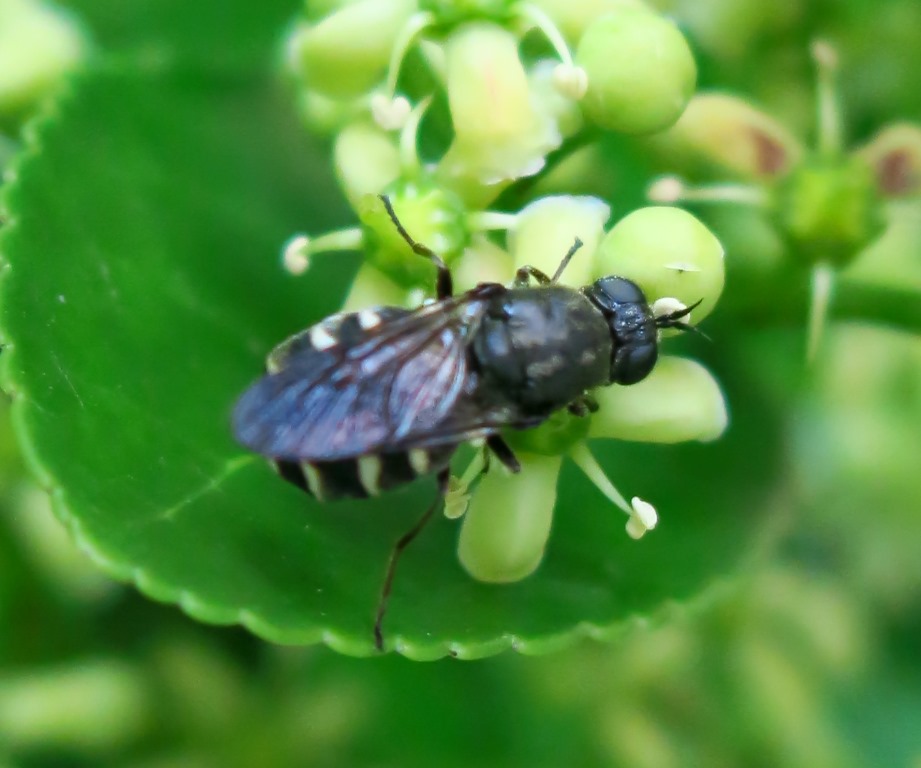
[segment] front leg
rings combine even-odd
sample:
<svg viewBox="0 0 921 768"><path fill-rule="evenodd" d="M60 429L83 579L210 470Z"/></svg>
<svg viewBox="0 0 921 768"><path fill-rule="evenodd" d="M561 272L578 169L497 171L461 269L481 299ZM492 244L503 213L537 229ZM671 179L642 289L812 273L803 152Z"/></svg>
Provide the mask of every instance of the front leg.
<svg viewBox="0 0 921 768"><path fill-rule="evenodd" d="M486 445L503 465L513 473L518 473L522 469L519 461L510 447L500 435L491 435L486 438Z"/></svg>
<svg viewBox="0 0 921 768"><path fill-rule="evenodd" d="M525 265L517 270L513 284L514 288L521 288L528 287L530 278L534 278L539 285L549 285L552 279L539 269L530 265Z"/></svg>
<svg viewBox="0 0 921 768"><path fill-rule="evenodd" d="M595 398L588 394L583 394L567 406L567 410L572 414L578 417L585 417L591 413L595 413L599 410L599 406Z"/></svg>
<svg viewBox="0 0 921 768"><path fill-rule="evenodd" d="M437 270L436 283L436 298L440 301L453 295L453 282L450 270L441 258L427 246L414 240L403 226L396 214L390 201L386 195L379 195L379 199L382 201L389 216L400 235L415 253L428 259L433 263Z"/></svg>

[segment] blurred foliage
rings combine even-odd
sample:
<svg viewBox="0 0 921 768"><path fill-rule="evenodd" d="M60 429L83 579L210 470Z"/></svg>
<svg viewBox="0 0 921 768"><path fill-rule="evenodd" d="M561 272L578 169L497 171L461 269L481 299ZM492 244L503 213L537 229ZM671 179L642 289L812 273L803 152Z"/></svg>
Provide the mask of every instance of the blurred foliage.
<svg viewBox="0 0 921 768"><path fill-rule="evenodd" d="M701 616L679 616L657 629L638 624L610 645L585 644L537 660L510 654L470 664L447 660L421 666L396 657L356 661L323 648L295 649L269 645L238 628L208 628L106 580L73 546L51 515L46 497L25 474L5 417L0 432L0 767L136 766L143 768L234 766L559 766L917 766L921 760L921 665L917 650L921 645L921 491L918 426L921 421L921 343L916 335L852 323L835 325L812 373L802 363L802 330L788 313L780 323L742 322L731 306L709 326L714 367L745 372L730 400L736 420L755 407L782 429L782 458L769 464L770 491L751 508L732 468L722 479L683 493L735 501L735 515L764 517L770 523L733 592ZM888 119L918 116L921 12L916 0L762 3L755 0L678 0L668 4L692 36L705 83L746 93L806 133L813 117L808 42L818 34L835 41L847 66L844 97L856 141ZM152 62L186 48L199 59L240 66L271 41L252 41L245 20L224 15L221 3L137 2L75 0L71 5L102 49ZM711 218L732 253L741 253L755 266L775 263L778 244L747 215L723 211ZM609 148L619 213L638 206L652 161L644 161L629 142ZM883 261L917 275L921 252L917 210L905 206L898 227L873 247ZM732 451L739 462L759 465L765 449L754 426ZM295 3L261 2L258 9L283 26ZM752 283L771 296L756 272L730 272L730 285ZM330 224L341 224L342 209L335 200L322 210ZM706 548L708 536L688 524L682 534ZM653 463L654 452L629 460Z"/></svg>

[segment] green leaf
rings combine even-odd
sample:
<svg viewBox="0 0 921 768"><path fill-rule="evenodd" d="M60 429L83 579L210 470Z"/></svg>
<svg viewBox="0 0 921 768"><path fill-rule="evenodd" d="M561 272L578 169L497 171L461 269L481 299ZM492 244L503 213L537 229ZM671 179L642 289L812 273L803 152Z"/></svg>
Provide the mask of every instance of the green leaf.
<svg viewBox="0 0 921 768"><path fill-rule="evenodd" d="M244 69L271 59L280 45L285 25L291 21L303 4L297 0L261 0L257 3L240 0L197 0L193 3L182 0L133 0L129 3L118 0L56 0L56 4L71 10L85 21L99 47L108 53L137 59L142 67L200 67L210 71L225 69Z"/></svg>
<svg viewBox="0 0 921 768"><path fill-rule="evenodd" d="M13 397L13 420L30 465L54 499L56 510L85 550L109 572L207 622L242 623L260 636L282 643L325 643L347 654L371 655L373 616L390 547L428 505L435 487L429 480L371 502L320 504L280 480L265 462L235 446L228 424L233 401L262 370L264 354L280 339L337 309L356 262L325 259L305 278L291 278L278 267L279 246L293 231L321 231L347 222L322 150L306 142L287 95L270 78L138 70L104 69L84 75L32 132L4 201L8 219L0 244L6 264L0 294L2 384ZM528 654L549 651L581 635L612 638L635 619L666 616L670 602L697 599L743 562L758 531L783 447L768 407L760 406L758 380L718 369L737 408L729 438L711 446L598 445L597 455L626 492L654 500L663 519L658 529L639 544L626 537L623 518L571 465L564 466L554 529L544 563L534 576L512 586L484 586L464 574L455 557L457 523L439 517L402 560L385 626L388 646L416 659L485 656L512 646Z"/></svg>

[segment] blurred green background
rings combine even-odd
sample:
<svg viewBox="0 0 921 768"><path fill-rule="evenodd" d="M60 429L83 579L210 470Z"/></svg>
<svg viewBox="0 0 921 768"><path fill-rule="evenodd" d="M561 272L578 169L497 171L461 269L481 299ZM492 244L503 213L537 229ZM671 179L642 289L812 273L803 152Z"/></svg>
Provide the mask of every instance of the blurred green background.
<svg viewBox="0 0 921 768"><path fill-rule="evenodd" d="M612 644L585 643L539 659L509 654L483 661L417 664L398 657L358 661L326 649L274 647L237 628L209 628L105 578L78 552L51 514L47 498L25 471L5 417L0 437L0 768L127 766L166 768L225 766L756 766L921 766L921 340L910 330L837 323L814 373L802 364L802 327L786 318L754 325L730 315L707 329L718 345L731 349L731 362L763 385L758 399L784 431L788 451L765 510L738 509L738 515L760 514L772 521L761 548L716 605L701 615L678 615L663 627L637 625ZM681 22L697 53L702 85L745 94L807 138L813 121L813 77L807 46L817 35L833 41L847 66L842 91L851 143L861 143L883 124L899 119L921 120L921 4L914 0L764 3L757 0L679 0L666 6ZM183 9L178 0L141 0L127 13L121 0L76 0L68 3L99 48L122 56L169 57L169 41L195 49L203 60L243 61L273 41L247 39L244 19L227 18L218 2ZM874 248L874 258L904 264L908 282L921 270L921 203L909 200L896 211L896 224ZM770 258L776 246L761 223L736 212L704 214L739 259ZM620 213L640 205L651 161L634 157L616 183ZM209 26L239 23L246 44L231 52L209 48ZM329 185L329 210L316 212L317 219L342 224L343 206ZM265 3L281 30L296 3ZM170 21L178 13L188 18L177 43ZM747 442L751 462L760 460L757 434Z"/></svg>

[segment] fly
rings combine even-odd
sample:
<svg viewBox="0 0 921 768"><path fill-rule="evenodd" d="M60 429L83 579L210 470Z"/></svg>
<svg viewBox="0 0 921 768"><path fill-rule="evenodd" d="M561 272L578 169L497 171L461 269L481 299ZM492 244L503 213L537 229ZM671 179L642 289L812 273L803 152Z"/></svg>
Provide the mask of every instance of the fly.
<svg viewBox="0 0 921 768"><path fill-rule="evenodd" d="M601 386L634 384L648 376L657 361L659 328L688 328L682 320L697 304L656 318L640 287L626 278L609 275L577 290L557 281L582 243L577 238L552 277L529 265L519 269L511 287L485 282L464 293L454 296L452 275L440 256L408 235L386 196L380 197L400 235L416 254L431 260L436 269L436 300L417 308L382 307L334 315L282 342L267 358L267 373L246 391L235 406L232 429L241 444L273 461L282 477L322 501L346 497L372 497L422 476L435 475L439 493L417 523L397 541L390 554L375 617L374 636L377 649L384 648L382 625L399 556L429 520L448 490L450 459L460 444L477 439L511 472L520 472L520 464L501 431L534 428L563 407L580 416L598 408L587 391Z"/></svg>

